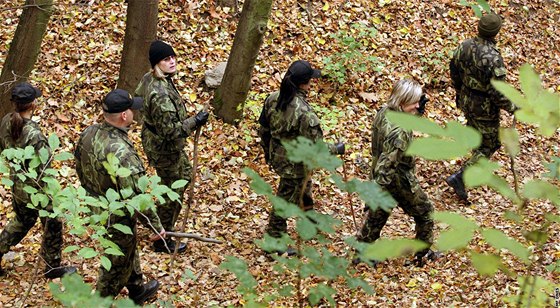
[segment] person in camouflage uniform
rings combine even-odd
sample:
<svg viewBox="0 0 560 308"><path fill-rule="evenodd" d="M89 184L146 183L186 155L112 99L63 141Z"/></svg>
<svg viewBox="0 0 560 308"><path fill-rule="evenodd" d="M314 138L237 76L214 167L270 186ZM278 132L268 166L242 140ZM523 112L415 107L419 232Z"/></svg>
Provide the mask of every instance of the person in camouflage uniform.
<svg viewBox="0 0 560 308"><path fill-rule="evenodd" d="M304 183L305 177L305 169L303 163L295 163L288 160L286 151L280 141L292 140L302 136L314 141L322 140L323 134L319 119L306 99L311 79L320 77L320 71L313 69L307 61L298 60L291 64L282 81L280 91L272 93L266 99L259 120L260 125L259 134L266 161L280 177L277 195L294 204L299 205L299 198L302 194L301 188L305 187L303 194L303 210L313 210L313 201L311 193L311 182ZM281 233L286 233L287 229L286 219L275 214L274 209L272 209L269 216L269 221L266 233L273 237L281 237ZM343 154L345 148L343 143L329 145L332 154ZM296 252L290 248L287 253L290 255Z"/></svg>
<svg viewBox="0 0 560 308"><path fill-rule="evenodd" d="M484 157L490 158L500 147L499 135L500 119L500 108L512 113L517 108L491 85L490 80L505 80L506 70L502 57L496 47L495 37L501 28L502 22L501 18L495 14L488 14L481 17L478 24L478 36L464 41L455 51L450 62L450 74L456 93L456 103L458 108L462 110L467 120L467 125L472 127L482 134L482 142L479 148L474 151L471 157L458 172L449 177L445 180L455 191L459 198L466 201L468 197L463 180L463 172L466 167L475 163L479 158Z"/></svg>
<svg viewBox="0 0 560 308"><path fill-rule="evenodd" d="M34 147L36 155L42 150L46 150L50 157L51 153L46 137L42 133L38 124L30 119L36 107L35 99L42 95L40 90L25 82L17 84L13 89L11 99L15 106L15 111L4 116L0 124L0 152L9 148L25 148L29 146ZM35 224L39 215L39 211L26 206L31 202L31 196L23 190L25 186L37 187L32 178L22 181L15 175L15 171L11 170L11 179L14 184L12 188L12 205L16 216L11 220L0 235L0 262L3 255L9 251L10 247L18 244ZM63 226L61 221L55 218L41 217L44 232L41 247L41 255L46 264L44 276L48 278L56 278L76 272L76 267L61 267L61 250L63 242L62 233ZM42 164L38 166L38 170L42 170L50 166ZM49 205L45 210L52 211L52 205ZM0 275L4 273L0 265Z"/></svg>
<svg viewBox="0 0 560 308"><path fill-rule="evenodd" d="M412 131L408 131L388 121L386 114L388 110L404 112L412 114L419 114L418 109L422 110L427 100L422 93L422 88L418 83L408 79L404 79L397 82L393 88L387 104L378 111L373 122L372 137L372 179L391 194L405 213L413 217L416 225L416 239L421 240L431 246L433 242L433 232L434 224L431 216L433 212L433 206L425 193L422 189L415 175L415 163L414 158L405 154L413 138ZM368 212L366 220L357 239L361 242L371 243L379 238L382 229L391 214L380 207L374 211L368 208ZM418 266L423 264L422 258L426 256L432 260L437 254L428 248L417 253L415 260ZM355 258L354 264L360 263L361 259ZM374 260L370 260L374 264L378 263Z"/></svg>
<svg viewBox="0 0 560 308"><path fill-rule="evenodd" d="M145 74L136 89L135 94L144 98L144 107L142 111L143 121L143 126L141 135L143 148L147 156L149 164L155 168L158 175L164 184L170 187L173 182L183 179L190 182L192 169L189 159L184 149L185 143L185 138L198 128L206 123L209 115L207 111L201 111L194 116L189 117L182 99L171 78L176 72L176 54L171 46L161 41L153 41L150 47L149 58L152 68L151 72ZM181 196L180 200L174 201L167 199L165 203L158 205L158 213L164 228L168 231L173 231L181 209L186 186L175 190ZM169 252L165 246L164 240L154 242L154 248L155 252ZM168 240L167 245L172 252L175 248L175 241ZM182 252L186 250L186 244L181 243L177 251Z"/></svg>
<svg viewBox="0 0 560 308"><path fill-rule="evenodd" d="M133 196L141 191L137 187L137 180L145 174L144 166L131 141L128 137L128 130L133 120L133 110L141 109L143 100L139 97L132 98L128 92L120 89L112 90L103 100L104 123L91 125L83 131L81 135L75 150L76 170L82 186L93 197L105 196L107 190L111 188L118 192L126 188L132 188ZM108 234L110 238L122 251L123 255L104 254L111 262L110 271L101 266L97 283L97 289L102 296L116 296L125 285L129 291L129 297L137 304L141 304L156 293L159 287L158 280L152 280L144 285L137 246L137 236L136 223L140 215L140 221L150 229L160 231L151 240L160 239L166 232L154 210L148 210L142 215L137 214L131 215L127 210L122 217L115 214L111 215L108 224ZM130 177L118 177L115 183L103 165L109 154L114 154L120 166L131 171ZM116 224L121 224L129 227L134 233L126 234L112 227Z"/></svg>

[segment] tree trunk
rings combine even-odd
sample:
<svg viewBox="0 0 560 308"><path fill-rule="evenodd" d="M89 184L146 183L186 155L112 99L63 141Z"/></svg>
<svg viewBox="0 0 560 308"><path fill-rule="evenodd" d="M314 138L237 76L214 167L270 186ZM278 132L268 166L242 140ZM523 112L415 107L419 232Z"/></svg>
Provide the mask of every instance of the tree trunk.
<svg viewBox="0 0 560 308"><path fill-rule="evenodd" d="M150 67L148 56L150 43L156 39L158 15L158 0L128 0L126 26L122 56L119 73L118 88L126 90L132 94L143 75L149 71Z"/></svg>
<svg viewBox="0 0 560 308"><path fill-rule="evenodd" d="M268 18L272 7L272 0L246 0L244 3L239 23L236 32L235 37L221 85L216 91L213 104L216 109L216 115L222 119L227 123L233 124L237 124L243 116L243 109L251 84L252 71L254 67L267 25Z"/></svg>
<svg viewBox="0 0 560 308"><path fill-rule="evenodd" d="M46 31L47 25L53 10L53 0L27 0L19 21L18 25L9 49L0 77L0 118L14 109L10 101L11 97L11 90L14 84L23 81L27 80L37 60L41 47L42 40Z"/></svg>

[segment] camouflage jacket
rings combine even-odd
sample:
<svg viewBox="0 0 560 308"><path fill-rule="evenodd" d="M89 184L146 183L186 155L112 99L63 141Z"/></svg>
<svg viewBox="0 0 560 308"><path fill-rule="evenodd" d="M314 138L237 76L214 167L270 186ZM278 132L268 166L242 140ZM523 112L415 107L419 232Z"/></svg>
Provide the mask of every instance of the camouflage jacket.
<svg viewBox="0 0 560 308"><path fill-rule="evenodd" d="M515 106L493 87L490 82L493 79L504 81L506 76L506 69L502 57L497 49L493 40L477 37L463 41L456 50L450 63L450 74L455 89L459 95L457 103L458 107L468 116L480 120L495 121L499 121L499 110L503 109L511 113L515 110Z"/></svg>
<svg viewBox="0 0 560 308"><path fill-rule="evenodd" d="M294 163L288 160L286 151L281 142L283 140L292 140L302 136L314 141L322 140L323 134L319 119L306 99L307 92L299 90L294 98L288 105L285 111L276 110L276 106L279 92L275 92L271 94L266 98L259 120L260 126L259 133L266 160L281 177L288 178L302 178L306 175L303 163ZM333 145L329 145L331 152L335 152Z"/></svg>
<svg viewBox="0 0 560 308"><path fill-rule="evenodd" d="M144 101L142 112L143 119L142 138L143 148L150 160L153 155L166 154L176 154L182 151L185 143L185 138L190 135L195 128L195 116L188 117L187 112L179 93L170 78L160 79L153 77L152 73L146 73L135 90L135 95L143 97ZM183 125L186 120L188 125Z"/></svg>
<svg viewBox="0 0 560 308"><path fill-rule="evenodd" d="M32 146L37 154L38 154L41 149L47 149L50 158L51 152L47 139L42 133L38 124L31 120L25 118L22 133L18 140L13 140L11 136L11 121L12 113L9 114L5 115L0 123L0 152L9 148L25 148L28 146ZM15 176L15 172L11 169L11 179L14 183L12 190L13 198L17 199L19 202L26 203L30 202L30 196L23 190L26 185L35 186L34 181L30 179L23 181L19 180L19 178ZM50 167L47 165L39 165L36 171Z"/></svg>
<svg viewBox="0 0 560 308"><path fill-rule="evenodd" d="M131 172L131 176L125 178L121 177L116 178L119 189L132 188L135 194L141 193L137 186L138 179L145 174L145 169L143 164L127 134L127 130L113 126L105 122L101 124L95 124L85 129L81 135L75 150L76 170L81 183L84 188L89 193L94 196L104 196L107 190L111 188L118 191L117 186L112 180L103 164L107 159L108 154L113 153L120 163L120 167L128 168ZM161 230L162 226L158 216L153 210L149 210L144 213L149 219L151 223L157 230Z"/></svg>
<svg viewBox="0 0 560 308"><path fill-rule="evenodd" d="M403 129L387 120L386 113L389 108L384 105L377 113L373 122L372 137L372 179L380 185L385 186L396 183L397 179L408 181L412 188L417 182L415 175L415 163L413 157L404 154L412 140L412 132Z"/></svg>

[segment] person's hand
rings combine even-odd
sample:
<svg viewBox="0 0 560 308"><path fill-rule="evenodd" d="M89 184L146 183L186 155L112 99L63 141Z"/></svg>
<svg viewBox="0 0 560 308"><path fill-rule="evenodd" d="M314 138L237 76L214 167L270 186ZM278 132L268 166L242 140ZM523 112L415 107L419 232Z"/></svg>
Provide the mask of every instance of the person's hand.
<svg viewBox="0 0 560 308"><path fill-rule="evenodd" d="M196 114L195 119L196 127L199 127L206 124L209 116L209 113L206 111L202 110Z"/></svg>
<svg viewBox="0 0 560 308"><path fill-rule="evenodd" d="M150 241L154 241L161 240L159 239L165 238L166 233L165 229L162 229L160 232L160 233L152 235L149 239Z"/></svg>
<svg viewBox="0 0 560 308"><path fill-rule="evenodd" d="M345 144L342 142L338 142L334 145L336 152L336 154L342 155L345 154Z"/></svg>
<svg viewBox="0 0 560 308"><path fill-rule="evenodd" d="M430 100L425 96L427 95L423 94L422 95L419 102L419 108L418 106L417 110L420 115L423 115L425 111L425 109L426 103Z"/></svg>

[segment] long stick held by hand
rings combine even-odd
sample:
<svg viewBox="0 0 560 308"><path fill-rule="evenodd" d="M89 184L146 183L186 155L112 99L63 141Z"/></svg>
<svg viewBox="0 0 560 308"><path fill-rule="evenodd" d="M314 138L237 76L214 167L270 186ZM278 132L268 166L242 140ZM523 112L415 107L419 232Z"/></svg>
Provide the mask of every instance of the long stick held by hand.
<svg viewBox="0 0 560 308"><path fill-rule="evenodd" d="M196 128L194 140L193 159L192 171L191 180L189 186L187 201L187 207L183 223L181 227L181 233L185 232L186 225L188 224L189 217L193 202L194 192L194 188L196 180L196 174L198 162L198 144L201 132L202 126ZM174 261L177 254L181 241L179 238L176 242L175 248L170 262L170 273L173 267ZM207 112L209 107L209 103L207 101L204 105L203 110Z"/></svg>

